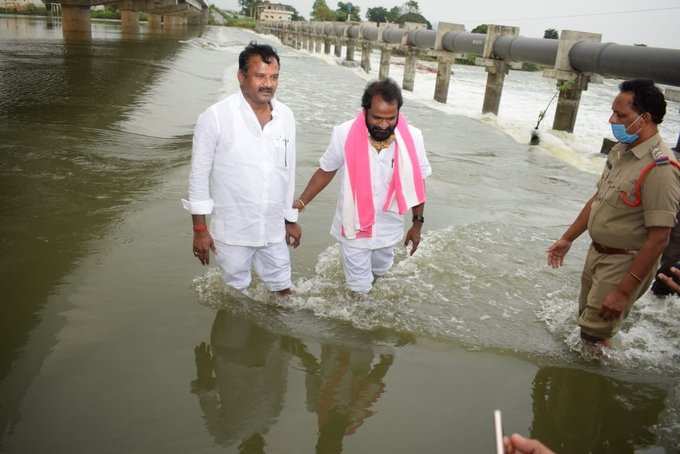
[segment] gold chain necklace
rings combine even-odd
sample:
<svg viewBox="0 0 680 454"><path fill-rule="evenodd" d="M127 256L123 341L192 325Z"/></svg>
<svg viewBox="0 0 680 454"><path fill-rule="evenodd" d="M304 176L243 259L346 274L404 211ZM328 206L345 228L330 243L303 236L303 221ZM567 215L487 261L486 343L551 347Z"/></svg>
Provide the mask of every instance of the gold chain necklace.
<svg viewBox="0 0 680 454"><path fill-rule="evenodd" d="M373 139L373 138L369 136L369 139L373 147L379 152L387 148L391 145L394 140L395 137L394 134L382 141L377 141Z"/></svg>

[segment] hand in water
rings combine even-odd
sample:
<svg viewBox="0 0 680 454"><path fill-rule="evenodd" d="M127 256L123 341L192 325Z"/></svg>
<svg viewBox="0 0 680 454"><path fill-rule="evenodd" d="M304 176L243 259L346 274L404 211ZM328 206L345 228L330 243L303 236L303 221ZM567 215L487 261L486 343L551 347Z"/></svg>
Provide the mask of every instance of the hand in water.
<svg viewBox="0 0 680 454"><path fill-rule="evenodd" d="M554 268L560 268L563 264L564 258L568 252L573 242L563 239L559 239L554 243L547 249L547 253L548 265Z"/></svg>

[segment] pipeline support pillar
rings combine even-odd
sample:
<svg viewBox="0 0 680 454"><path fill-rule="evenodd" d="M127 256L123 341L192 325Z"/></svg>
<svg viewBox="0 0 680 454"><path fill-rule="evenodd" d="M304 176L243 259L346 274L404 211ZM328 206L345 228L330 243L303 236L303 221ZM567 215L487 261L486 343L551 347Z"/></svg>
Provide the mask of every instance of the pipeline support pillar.
<svg viewBox="0 0 680 454"><path fill-rule="evenodd" d="M379 73L379 80L383 80L389 77L390 62L391 58L392 50L388 45L383 45L381 51L381 55Z"/></svg>
<svg viewBox="0 0 680 454"><path fill-rule="evenodd" d="M414 88L416 71L417 54L417 50L412 47L408 47L406 51L406 55L402 88L405 90L413 92Z"/></svg>

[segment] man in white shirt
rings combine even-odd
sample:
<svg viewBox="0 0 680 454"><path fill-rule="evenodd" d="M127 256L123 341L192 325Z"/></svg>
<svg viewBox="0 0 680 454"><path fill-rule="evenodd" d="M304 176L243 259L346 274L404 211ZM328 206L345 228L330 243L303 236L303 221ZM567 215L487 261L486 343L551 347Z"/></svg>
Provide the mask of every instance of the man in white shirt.
<svg viewBox="0 0 680 454"><path fill-rule="evenodd" d="M280 58L271 46L251 43L240 53L238 76L240 91L213 105L199 116L194 133L188 200L183 200L183 205L192 215L194 235L193 242L193 253L203 265L209 264L209 255L212 250L228 285L243 292L250 284L252 266L269 290L284 295L289 293L292 285L290 259L287 243L297 248L301 237L301 230L297 223L297 210L292 208L295 183L296 141L295 119L291 110L274 98L278 82ZM206 215L211 215L210 229L206 223Z"/></svg>
<svg viewBox="0 0 680 454"><path fill-rule="evenodd" d="M401 240L404 234L403 214L410 208L413 216L413 224L406 234L404 245L411 244L410 255L415 252L420 242L425 199L424 179L431 174L431 167L426 156L422 133L418 128L408 125L400 111L403 101L399 86L390 79L369 83L363 95L361 112L357 117L334 128L329 147L320 160L320 167L311 178L302 194L293 204L300 211L339 173L341 180L339 196L330 234L337 239L341 247L346 283L349 289L358 293L367 293L371 290L374 279L386 273L392 267L395 247Z"/></svg>

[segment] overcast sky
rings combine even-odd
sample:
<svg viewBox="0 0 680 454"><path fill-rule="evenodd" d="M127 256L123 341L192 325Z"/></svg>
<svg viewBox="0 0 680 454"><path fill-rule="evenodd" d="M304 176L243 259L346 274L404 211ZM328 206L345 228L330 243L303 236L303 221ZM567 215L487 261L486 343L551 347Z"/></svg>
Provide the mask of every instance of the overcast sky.
<svg viewBox="0 0 680 454"><path fill-rule="evenodd" d="M644 43L651 46L680 49L680 0L650 0L646 1L632 0L573 0L565 2L530 0L493 0L464 2L448 0L422 0L418 2L424 15L433 25L440 21L464 24L468 31L478 24L485 23L519 26L521 35L531 37L542 37L545 29L550 28L602 33L604 42L614 42L622 44ZM361 18L365 21L365 13L368 7L383 6L388 8L405 3L401 1L357 0L351 2L361 8ZM308 20L314 0L278 0L296 8ZM206 0L223 8L237 10L238 0ZM326 0L331 9L336 9L336 0Z"/></svg>

